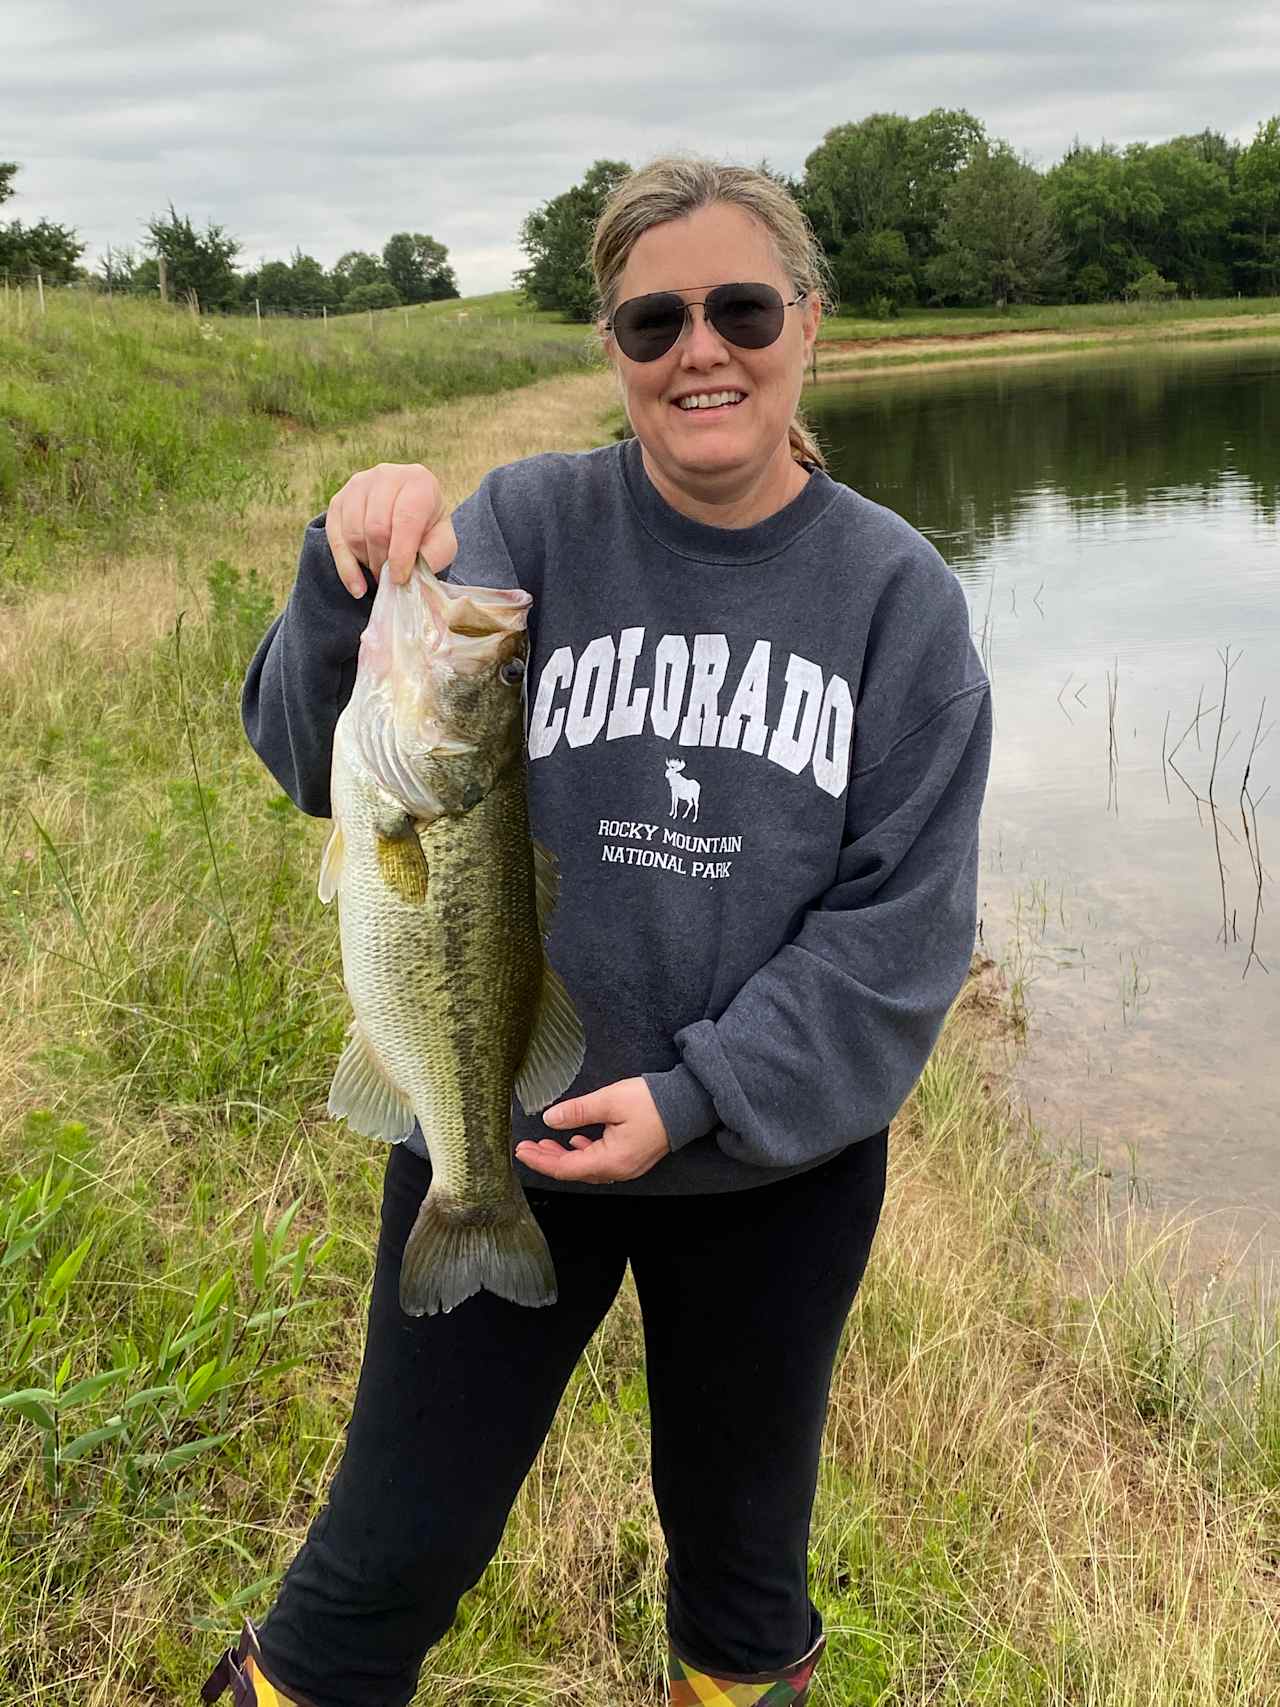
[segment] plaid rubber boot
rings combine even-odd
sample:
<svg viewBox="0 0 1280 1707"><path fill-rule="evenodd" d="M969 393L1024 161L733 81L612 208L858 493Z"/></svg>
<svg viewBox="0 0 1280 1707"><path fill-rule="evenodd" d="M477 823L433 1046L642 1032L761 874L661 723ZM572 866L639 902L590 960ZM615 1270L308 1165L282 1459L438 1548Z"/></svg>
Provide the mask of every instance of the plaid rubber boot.
<svg viewBox="0 0 1280 1707"><path fill-rule="evenodd" d="M780 1672L714 1676L699 1670L671 1650L669 1663L669 1707L799 1707L807 1700L810 1682L825 1643L825 1637L820 1637L809 1652L791 1666Z"/></svg>
<svg viewBox="0 0 1280 1707"><path fill-rule="evenodd" d="M311 1707L305 1700L286 1695L266 1678L262 1670L261 1654L256 1634L251 1623L246 1620L238 1648L226 1650L203 1687L200 1697L205 1704L217 1701L229 1687L233 1707Z"/></svg>

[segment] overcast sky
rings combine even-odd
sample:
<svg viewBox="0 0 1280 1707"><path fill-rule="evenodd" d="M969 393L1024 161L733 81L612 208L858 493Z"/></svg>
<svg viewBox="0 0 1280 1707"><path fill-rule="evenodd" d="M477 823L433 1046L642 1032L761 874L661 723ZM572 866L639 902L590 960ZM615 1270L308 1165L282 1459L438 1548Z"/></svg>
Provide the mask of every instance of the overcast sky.
<svg viewBox="0 0 1280 1707"><path fill-rule="evenodd" d="M172 0L0 0L0 157L23 165L4 216L72 224L88 242L90 262L108 245L138 244L146 218L172 203L201 226L212 218L242 242L241 266L288 255L296 245L328 265L349 248L378 249L393 230L426 230L448 246L464 294L507 286L521 260L516 234L526 211L575 182L597 156L638 161L675 146L795 172L829 127L884 109L916 116L936 106L963 106L1044 166L1072 142L1153 140L1210 126L1244 141L1280 104L1280 7L1253 0L1083 0L1052 10L1017 0L903 0L898 5L839 0L684 0L680 5L586 0Z"/></svg>

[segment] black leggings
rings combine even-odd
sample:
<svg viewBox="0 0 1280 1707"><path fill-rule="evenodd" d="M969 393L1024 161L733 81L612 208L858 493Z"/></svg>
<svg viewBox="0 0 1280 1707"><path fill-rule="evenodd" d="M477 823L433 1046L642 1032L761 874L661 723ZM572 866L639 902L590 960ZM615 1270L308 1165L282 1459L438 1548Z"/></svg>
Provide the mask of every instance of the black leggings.
<svg viewBox="0 0 1280 1707"><path fill-rule="evenodd" d="M807 1543L830 1380L840 1335L869 1254L883 1199L888 1137L883 1131L808 1172L735 1193L667 1198L529 1191L556 1265L560 1302L531 1310L480 1293L449 1314L411 1320L397 1302L401 1252L430 1177L428 1165L400 1146L389 1157L366 1347L345 1452L325 1507L290 1568L261 1636L266 1669L282 1688L324 1707L406 1707L426 1652L450 1627L459 1597L477 1581L500 1542L510 1507L538 1451L577 1359L614 1300L630 1259L643 1316L651 1419L653 1488L668 1550L668 1630L678 1652L711 1674L781 1670L806 1652L821 1630L807 1585Z"/></svg>

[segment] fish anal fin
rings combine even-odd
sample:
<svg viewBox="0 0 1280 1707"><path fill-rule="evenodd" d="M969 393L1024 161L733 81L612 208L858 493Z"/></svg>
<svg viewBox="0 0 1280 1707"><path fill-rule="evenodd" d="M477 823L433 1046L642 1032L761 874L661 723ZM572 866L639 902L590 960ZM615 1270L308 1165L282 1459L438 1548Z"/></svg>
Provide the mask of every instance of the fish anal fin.
<svg viewBox="0 0 1280 1707"><path fill-rule="evenodd" d="M515 1081L515 1090L524 1112L530 1114L540 1111L561 1096L580 1071L585 1054L585 1038L581 1021L561 979L544 957L543 979L529 1045Z"/></svg>
<svg viewBox="0 0 1280 1707"><path fill-rule="evenodd" d="M390 1081L381 1062L357 1023L353 1022L346 1047L336 1069L328 1097L328 1113L335 1118L345 1117L352 1128L365 1136L397 1143L412 1132L415 1116L410 1099Z"/></svg>
<svg viewBox="0 0 1280 1707"><path fill-rule="evenodd" d="M343 868L344 858L344 840L341 825L335 822L322 856L317 893L322 903L328 904L336 895Z"/></svg>

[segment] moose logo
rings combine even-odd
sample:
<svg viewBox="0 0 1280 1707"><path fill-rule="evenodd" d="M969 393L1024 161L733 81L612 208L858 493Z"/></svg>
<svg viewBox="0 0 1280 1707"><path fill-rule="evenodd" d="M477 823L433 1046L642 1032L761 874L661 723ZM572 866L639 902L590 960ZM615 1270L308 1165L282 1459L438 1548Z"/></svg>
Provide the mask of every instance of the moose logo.
<svg viewBox="0 0 1280 1707"><path fill-rule="evenodd" d="M694 778L684 776L685 761L681 759L666 759L666 775L670 790L670 816L674 818L679 816L692 817L696 823L699 815L700 785ZM678 811L682 802L684 807L683 815Z"/></svg>

